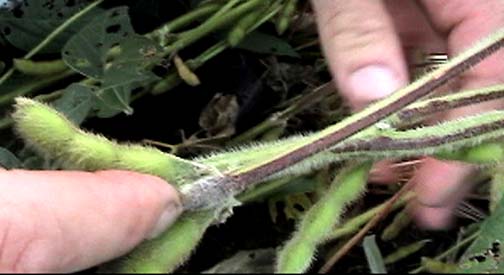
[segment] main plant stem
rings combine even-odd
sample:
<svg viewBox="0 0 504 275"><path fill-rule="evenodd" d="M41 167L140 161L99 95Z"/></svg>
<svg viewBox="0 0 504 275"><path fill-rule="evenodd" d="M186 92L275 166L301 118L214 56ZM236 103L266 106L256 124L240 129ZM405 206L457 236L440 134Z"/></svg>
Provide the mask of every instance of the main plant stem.
<svg viewBox="0 0 504 275"><path fill-rule="evenodd" d="M398 111L413 102L427 95L448 81L456 77L485 58L504 46L504 28L470 50L455 58L450 62L415 82L396 92L390 96L375 103L362 111L351 116L339 123L322 131L320 135L315 136L315 138L284 154L244 171L239 171L231 174L237 182L249 183L250 182L257 182L264 178L279 172L313 155L329 148L341 141L366 128L386 117Z"/></svg>
<svg viewBox="0 0 504 275"><path fill-rule="evenodd" d="M258 164L249 166L229 172L222 176L204 178L188 186L182 191L186 196L186 209L197 209L218 206L221 200L226 200L251 186L304 160L333 146L379 121L400 110L419 99L429 94L442 85L458 76L504 46L504 29L501 29L480 42L444 65L391 95L371 105L362 111L351 116L296 145L291 149L270 158ZM206 197L207 193L212 195Z"/></svg>

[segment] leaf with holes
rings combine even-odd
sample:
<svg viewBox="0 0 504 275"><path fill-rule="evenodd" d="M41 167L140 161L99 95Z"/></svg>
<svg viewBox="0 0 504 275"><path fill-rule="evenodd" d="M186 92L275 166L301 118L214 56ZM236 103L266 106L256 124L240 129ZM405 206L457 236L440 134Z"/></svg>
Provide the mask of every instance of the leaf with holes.
<svg viewBox="0 0 504 275"><path fill-rule="evenodd" d="M132 114L134 110L129 106L132 90L148 84L152 81L159 78L147 69L147 65L161 61L161 48L152 41L135 33L132 29L126 7L119 7L108 11L102 16L94 21L69 41L63 50L63 58L68 65L75 70L99 81L100 85L96 87L98 117L111 117L119 113Z"/></svg>
<svg viewBox="0 0 504 275"><path fill-rule="evenodd" d="M134 89L140 88L155 80L159 79L155 74L146 69L146 64L161 61L161 50L157 44L150 40L137 35L133 35L120 43L120 52L116 58L105 68L104 72L102 85L96 93L99 99L98 106L98 117L111 117L121 112L129 115L133 113L133 109L129 106L130 102L131 94Z"/></svg>
<svg viewBox="0 0 504 275"><path fill-rule="evenodd" d="M63 60L74 70L86 76L96 79L102 79L104 74L105 67L110 50L115 47L120 45L126 38L134 34L134 31L131 25L128 13L126 6L112 9L97 17L89 24L70 39L64 47L62 51L63 55Z"/></svg>
<svg viewBox="0 0 504 275"><path fill-rule="evenodd" d="M95 105L96 98L93 92L93 88L79 84L73 84L65 89L63 96L55 101L52 105L59 111L66 115L68 119L69 119L77 125L81 124L90 112Z"/></svg>
<svg viewBox="0 0 504 275"><path fill-rule="evenodd" d="M87 5L88 1L40 0L30 0L18 5L11 9L0 9L0 31L9 42L14 46L25 51L29 51L42 41L50 33L64 22L70 17ZM41 51L45 53L54 53L59 52L65 43L79 30L97 16L103 12L100 8L96 8L74 22L63 32L59 35L47 46Z"/></svg>
<svg viewBox="0 0 504 275"><path fill-rule="evenodd" d="M459 271L465 273L504 273L504 256L502 250L504 239L504 221L502 218L504 215L504 199L501 200L497 208L492 214L492 215L483 222L480 228L480 233L478 237L465 253L459 265L460 269Z"/></svg>

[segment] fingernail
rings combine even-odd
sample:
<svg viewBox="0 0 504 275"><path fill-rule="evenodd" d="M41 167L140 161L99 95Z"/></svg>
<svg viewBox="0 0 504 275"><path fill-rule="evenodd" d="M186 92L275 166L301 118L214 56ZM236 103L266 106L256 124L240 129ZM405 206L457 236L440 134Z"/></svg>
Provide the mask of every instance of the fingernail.
<svg viewBox="0 0 504 275"><path fill-rule="evenodd" d="M176 203L170 202L160 216L156 224L149 235L148 234L147 239L153 239L158 237L159 236L174 223L182 212L182 206L178 203Z"/></svg>
<svg viewBox="0 0 504 275"><path fill-rule="evenodd" d="M397 74L392 71L389 67L382 65L370 65L357 70L350 75L349 82L350 93L356 102L362 102L369 103L372 101L383 98L391 94L400 88L404 84L399 78Z"/></svg>

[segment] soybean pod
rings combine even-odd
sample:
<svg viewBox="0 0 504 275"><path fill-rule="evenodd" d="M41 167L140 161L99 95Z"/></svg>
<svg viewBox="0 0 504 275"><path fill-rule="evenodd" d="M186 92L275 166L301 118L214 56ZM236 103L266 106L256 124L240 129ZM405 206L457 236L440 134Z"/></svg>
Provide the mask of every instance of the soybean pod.
<svg viewBox="0 0 504 275"><path fill-rule="evenodd" d="M51 75L59 73L67 69L67 65L61 59L49 61L33 61L26 59L14 59L14 66L18 71L28 75L38 76Z"/></svg>
<svg viewBox="0 0 504 275"><path fill-rule="evenodd" d="M161 177L173 184L178 185L193 181L201 176L212 173L210 168L201 164L186 160L160 151L151 147L117 143L102 136L80 130L64 116L46 104L25 98L17 98L13 117L17 133L33 148L47 158L58 160L65 168L80 169L91 171L105 169L123 169L147 173Z"/></svg>
<svg viewBox="0 0 504 275"><path fill-rule="evenodd" d="M254 10L250 12L236 23L236 24L230 31L228 35L228 40L229 44L233 47L237 46L245 37L248 32L252 26L254 26L266 10L268 8L267 1L264 2Z"/></svg>
<svg viewBox="0 0 504 275"><path fill-rule="evenodd" d="M276 23L276 27L278 34L282 35L288 28L291 22L297 6L298 0L287 0L282 9L277 19Z"/></svg>
<svg viewBox="0 0 504 275"><path fill-rule="evenodd" d="M278 273L301 273L306 271L310 266L318 245L322 243L328 239L334 226L337 225L344 210L347 204L358 198L364 191L369 169L370 169L370 163L365 163L342 171L333 181L326 194L311 208L306 213L298 225L298 228L294 235L279 252L277 265L276 269Z"/></svg>

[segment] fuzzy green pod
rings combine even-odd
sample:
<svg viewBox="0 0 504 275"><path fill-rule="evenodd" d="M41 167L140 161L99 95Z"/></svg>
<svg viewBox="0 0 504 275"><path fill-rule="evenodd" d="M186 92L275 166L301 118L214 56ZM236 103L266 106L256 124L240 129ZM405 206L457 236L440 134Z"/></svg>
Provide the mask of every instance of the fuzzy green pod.
<svg viewBox="0 0 504 275"><path fill-rule="evenodd" d="M117 168L129 170L133 170L158 176L170 182L170 183L179 185L198 178L204 175L208 175L211 171L208 167L162 152L155 148L137 145L118 145L117 149L120 153L117 157L115 164Z"/></svg>
<svg viewBox="0 0 504 275"><path fill-rule="evenodd" d="M45 104L26 98L21 97L15 99L15 111L12 115L15 125L15 129L25 141L40 153L49 156L59 157L64 154L69 142L79 131L73 124L62 115L52 108Z"/></svg>
<svg viewBox="0 0 504 275"><path fill-rule="evenodd" d="M19 71L27 75L40 76L56 74L62 72L68 68L66 64L61 59L57 60L47 61L33 61L25 59L14 59L14 67Z"/></svg>
<svg viewBox="0 0 504 275"><path fill-rule="evenodd" d="M298 0L287 0L287 1L284 5L277 19L276 23L276 27L278 34L282 35L288 28L292 20L292 18L296 10Z"/></svg>
<svg viewBox="0 0 504 275"><path fill-rule="evenodd" d="M294 238L287 243L282 249L279 259L279 261L276 272L282 274L287 274L302 273L309 269L312 262L315 257L316 250L317 244L305 239L301 237L298 239ZM289 253L284 252L289 250Z"/></svg>
<svg viewBox="0 0 504 275"><path fill-rule="evenodd" d="M173 184L182 184L193 181L202 176L217 173L207 166L179 158L173 155L167 154L153 148L136 145L122 145L98 135L79 130L75 125L54 109L45 104L25 98L17 98L13 117L17 131L27 143L46 156L60 161L65 168L89 170L112 169L122 169L146 173L159 176Z"/></svg>
<svg viewBox="0 0 504 275"><path fill-rule="evenodd" d="M396 215L391 223L384 230L380 238L384 241L389 241L395 239L403 230L409 226L412 220L409 214L406 209L403 209L403 210L396 214Z"/></svg>
<svg viewBox="0 0 504 275"><path fill-rule="evenodd" d="M277 263L277 272L282 273L301 273L306 271L309 267L316 251L316 246L327 240L333 227L337 224L346 205L356 199L364 191L369 169L370 169L370 163L366 163L343 171L335 178L326 194L308 211L298 225L298 229L291 240L289 240L279 253Z"/></svg>
<svg viewBox="0 0 504 275"><path fill-rule="evenodd" d="M120 152L117 147L117 144L101 136L82 131L80 131L71 137L67 147L61 149L66 151L61 157L64 167L69 168L81 169L91 171L106 169L117 168L115 164L117 159L117 157Z"/></svg>
<svg viewBox="0 0 504 275"><path fill-rule="evenodd" d="M143 243L132 252L121 258L104 265L99 272L106 273L170 273L186 261L201 239L205 231L211 224L215 217L214 211L206 211L204 212L198 212L188 213L179 218L176 223L159 237Z"/></svg>

